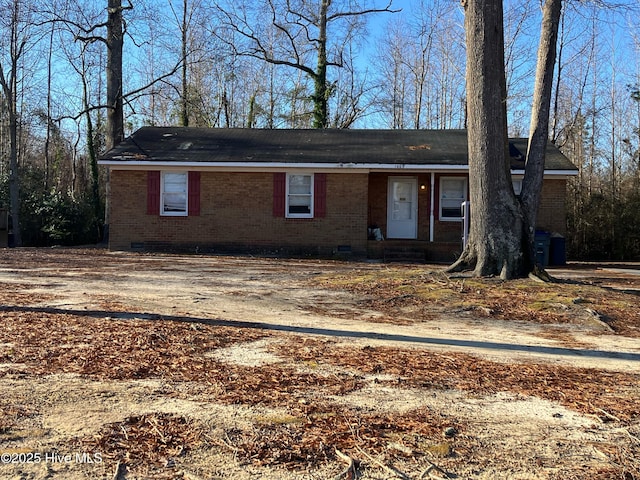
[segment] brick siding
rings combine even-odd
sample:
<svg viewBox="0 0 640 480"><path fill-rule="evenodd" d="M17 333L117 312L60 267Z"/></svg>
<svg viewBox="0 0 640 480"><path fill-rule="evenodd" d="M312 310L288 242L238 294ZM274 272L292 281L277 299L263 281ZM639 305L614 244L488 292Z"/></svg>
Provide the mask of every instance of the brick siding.
<svg viewBox="0 0 640 480"><path fill-rule="evenodd" d="M540 208L538 214L538 228L566 235L566 179L545 179L543 186ZM383 234L387 239L387 210L388 178L394 174L382 173L372 173L369 177L369 197L370 201L368 223L380 227ZM460 221L443 221L439 220L440 177L448 177L465 176L458 174L436 174L434 189L434 242L456 243L461 242L462 232L462 225ZM418 240L429 241L430 201L430 174L420 174L415 176L418 180L418 186L425 185L426 189L418 191Z"/></svg>
<svg viewBox="0 0 640 480"><path fill-rule="evenodd" d="M144 248L181 248L200 251L249 250L330 255L345 247L356 255L367 255L367 226L378 225L386 238L388 177L395 175L384 173L327 173L326 217L310 219L292 219L273 217L273 173L201 172L200 216L172 217L146 214L147 190L147 171L111 170L111 205L110 248L114 250L128 250L137 246ZM538 218L539 228L564 235L566 231L566 179L545 180ZM418 191L418 241L429 241L430 189L430 174L418 174L418 186L425 185L426 189ZM434 242L461 242L461 223L438 221L439 183L440 175L435 175Z"/></svg>
<svg viewBox="0 0 640 480"><path fill-rule="evenodd" d="M567 192L565 179L545 179L541 195L541 203L538 212L537 224L539 229L545 230L554 233L558 233L564 236L566 235L566 198Z"/></svg>
<svg viewBox="0 0 640 480"><path fill-rule="evenodd" d="M367 237L367 174L327 174L326 211L325 218L303 219L278 218L273 216L273 173L201 172L200 216L172 217L146 214L147 171L112 170L111 175L111 207L110 248L114 250L127 250L139 244L142 248L157 247L196 249L201 252L232 250L297 251L323 255L329 255L346 247L355 255L366 255Z"/></svg>

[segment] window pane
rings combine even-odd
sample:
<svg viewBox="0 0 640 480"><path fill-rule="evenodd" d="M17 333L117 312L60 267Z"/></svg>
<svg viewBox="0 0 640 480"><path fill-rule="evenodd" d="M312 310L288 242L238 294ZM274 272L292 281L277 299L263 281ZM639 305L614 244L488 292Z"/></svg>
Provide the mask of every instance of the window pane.
<svg viewBox="0 0 640 480"><path fill-rule="evenodd" d="M187 173L163 173L163 212L168 213L177 213L186 212L187 208Z"/></svg>
<svg viewBox="0 0 640 480"><path fill-rule="evenodd" d="M413 217L413 195L414 197L413 188L413 184L410 182L402 181L395 181L393 184L393 188L392 219L395 221L410 221Z"/></svg>
<svg viewBox="0 0 640 480"><path fill-rule="evenodd" d="M512 183L515 195L517 196L521 194L522 188L522 181L524 180L518 179L514 179L516 180L512 180Z"/></svg>
<svg viewBox="0 0 640 480"><path fill-rule="evenodd" d="M310 217L312 213L313 192L312 191L312 175L294 175L290 174L288 177L287 213L287 215L295 216Z"/></svg>
<svg viewBox="0 0 640 480"><path fill-rule="evenodd" d="M290 195L289 200L289 213L304 214L311 214L311 199L310 195Z"/></svg>
<svg viewBox="0 0 640 480"><path fill-rule="evenodd" d="M176 194L166 193L164 197L164 212L186 212L186 195L182 194Z"/></svg>
<svg viewBox="0 0 640 480"><path fill-rule="evenodd" d="M289 194L311 194L311 175L289 175Z"/></svg>
<svg viewBox="0 0 640 480"><path fill-rule="evenodd" d="M464 191L465 181L461 179L447 179L442 181L442 190L441 195L442 199L457 199L463 202L464 198Z"/></svg>
<svg viewBox="0 0 640 480"><path fill-rule="evenodd" d="M455 218L462 218L462 211L461 206L455 207L451 207L443 206L442 209L442 217Z"/></svg>
<svg viewBox="0 0 640 480"><path fill-rule="evenodd" d="M440 187L440 210L442 218L451 218L455 219L462 218L462 212L461 203L465 200L466 194L466 179L462 178L447 178L441 180Z"/></svg>

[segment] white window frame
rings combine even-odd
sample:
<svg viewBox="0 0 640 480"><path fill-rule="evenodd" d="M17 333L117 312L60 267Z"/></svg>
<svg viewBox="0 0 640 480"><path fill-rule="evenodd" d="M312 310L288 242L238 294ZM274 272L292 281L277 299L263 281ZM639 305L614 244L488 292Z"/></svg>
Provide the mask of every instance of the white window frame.
<svg viewBox="0 0 640 480"><path fill-rule="evenodd" d="M188 172L186 171L162 171L161 174L160 205L160 215L165 216L188 216L188 183L189 185ZM165 179L167 175L184 175L185 180L184 187L184 211L165 210Z"/></svg>
<svg viewBox="0 0 640 480"><path fill-rule="evenodd" d="M288 172L286 176L285 212L285 218L314 218L314 174L303 172ZM310 177L310 190L309 194L290 193L290 179L296 176L306 176ZM308 213L300 213L290 212L290 206L291 208L290 199L295 196L308 196L310 204Z"/></svg>
<svg viewBox="0 0 640 480"><path fill-rule="evenodd" d="M461 203L467 200L467 196L468 182L467 178L463 177L455 176L444 177L440 177L439 186L439 220L443 221L460 222L463 220ZM448 200L442 197L444 191L443 186L444 182L453 180L462 182L462 196L451 200L455 200L460 208L461 213L459 217L457 215L456 217L446 216L443 213L443 200Z"/></svg>

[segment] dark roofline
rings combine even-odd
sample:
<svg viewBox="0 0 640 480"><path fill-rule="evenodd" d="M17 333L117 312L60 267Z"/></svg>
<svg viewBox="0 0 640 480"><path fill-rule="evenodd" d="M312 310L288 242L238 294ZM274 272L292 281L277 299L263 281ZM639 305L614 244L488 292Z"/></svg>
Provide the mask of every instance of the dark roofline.
<svg viewBox="0 0 640 480"><path fill-rule="evenodd" d="M278 129L219 129L184 127L143 127L101 157L100 164L113 166L136 165L200 165L209 167L254 166L304 167L310 166L377 168L427 168L432 167L458 169L468 166L467 141L466 130L383 130L379 129L355 130L326 129L322 130ZM558 170L571 174L578 169L551 143L547 149L546 170ZM510 143L511 165L512 170L523 170L527 139L512 139Z"/></svg>

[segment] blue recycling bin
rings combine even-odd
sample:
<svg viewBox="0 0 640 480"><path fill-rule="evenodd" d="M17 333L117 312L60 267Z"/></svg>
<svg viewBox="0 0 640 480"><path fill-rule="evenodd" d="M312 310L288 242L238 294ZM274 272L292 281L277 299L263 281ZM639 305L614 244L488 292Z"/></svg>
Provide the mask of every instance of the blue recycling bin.
<svg viewBox="0 0 640 480"><path fill-rule="evenodd" d="M566 242L564 237L557 234L553 234L550 239L550 258L549 260L551 265L558 266L566 265Z"/></svg>
<svg viewBox="0 0 640 480"><path fill-rule="evenodd" d="M536 231L534 240L535 244L536 262L543 267L549 266L550 235L549 232L541 231Z"/></svg>

